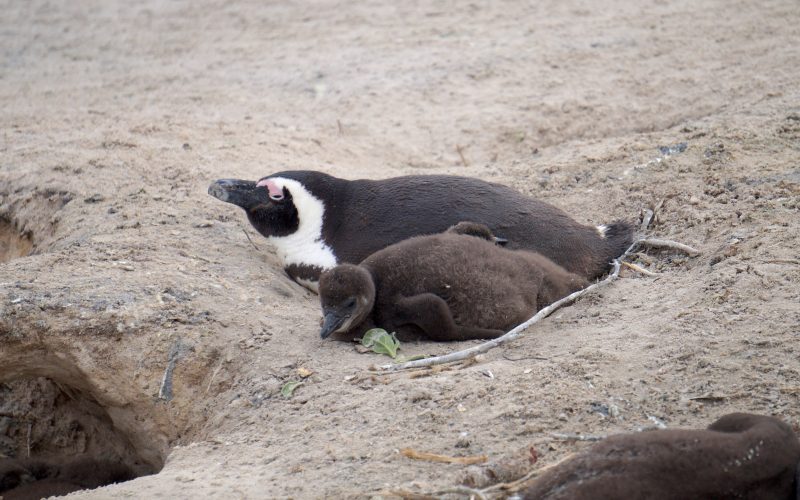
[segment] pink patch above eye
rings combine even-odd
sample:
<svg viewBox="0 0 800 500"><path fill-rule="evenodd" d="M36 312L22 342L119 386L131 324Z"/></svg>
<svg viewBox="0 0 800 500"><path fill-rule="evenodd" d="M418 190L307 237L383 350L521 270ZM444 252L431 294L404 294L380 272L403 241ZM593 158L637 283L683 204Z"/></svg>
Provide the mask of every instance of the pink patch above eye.
<svg viewBox="0 0 800 500"><path fill-rule="evenodd" d="M275 182L270 179L263 179L257 183L257 187L266 187L271 198L283 198L283 190L275 184Z"/></svg>

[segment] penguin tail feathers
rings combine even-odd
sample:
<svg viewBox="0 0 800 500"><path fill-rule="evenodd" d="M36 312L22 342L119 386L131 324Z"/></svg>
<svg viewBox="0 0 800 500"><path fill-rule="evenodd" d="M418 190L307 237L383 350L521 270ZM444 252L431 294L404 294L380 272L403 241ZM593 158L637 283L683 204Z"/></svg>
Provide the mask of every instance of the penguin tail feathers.
<svg viewBox="0 0 800 500"><path fill-rule="evenodd" d="M615 259L624 253L630 246L633 242L635 237L635 230L633 225L626 221L622 220L618 220L608 224L598 226L598 231L605 240L608 253L608 257L609 261Z"/></svg>

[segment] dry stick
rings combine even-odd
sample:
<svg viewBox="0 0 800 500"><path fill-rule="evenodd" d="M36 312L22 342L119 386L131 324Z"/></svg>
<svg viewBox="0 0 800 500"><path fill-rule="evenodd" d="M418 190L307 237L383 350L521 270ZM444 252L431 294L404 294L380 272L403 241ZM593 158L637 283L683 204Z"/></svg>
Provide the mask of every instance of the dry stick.
<svg viewBox="0 0 800 500"><path fill-rule="evenodd" d="M649 238L638 240L637 243L654 248L667 248L681 251L691 256L695 256L700 255L700 251L687 245L669 240Z"/></svg>
<svg viewBox="0 0 800 500"><path fill-rule="evenodd" d="M452 463L470 465L484 463L489 460L486 455L482 455L462 457L454 457L426 452L422 452L409 448L404 448L400 450L400 454L408 458L419 460L423 460L442 463Z"/></svg>
<svg viewBox="0 0 800 500"><path fill-rule="evenodd" d="M648 276L658 276L659 273L652 272L637 265L623 260L622 265L634 271L644 274Z"/></svg>
<svg viewBox="0 0 800 500"><path fill-rule="evenodd" d="M504 359L514 362L525 360L547 360L551 359L547 357L535 356L523 356L515 358L513 357L509 357L507 352L502 355Z"/></svg>
<svg viewBox="0 0 800 500"><path fill-rule="evenodd" d="M499 337L470 348L445 355L397 364L382 365L377 367L381 371L393 372L461 361L489 351L494 348L509 342L520 336L527 328L543 319L559 308L575 300L581 296L614 280L618 277L621 267L621 263L637 245L642 244L653 246L658 245L663 248L672 248L696 255L701 253L693 248L683 244L667 240L640 239L631 244L623 254L613 261L613 271L605 279L573 293L553 303L537 312L533 317Z"/></svg>
<svg viewBox="0 0 800 500"><path fill-rule="evenodd" d="M220 360L220 362L212 374L206 389L205 392L206 396L209 393L210 389L215 378L221 369L223 364L223 360Z"/></svg>
<svg viewBox="0 0 800 500"><path fill-rule="evenodd" d="M571 459L575 457L576 453L570 453L554 463L531 471L516 480L506 483L499 483L486 487L481 490L483 493L488 494L497 491L515 492L521 489L532 479L537 477L548 471L561 465Z"/></svg>
<svg viewBox="0 0 800 500"><path fill-rule="evenodd" d="M28 425L27 434L27 457L30 458L31 454L31 436L33 423L29 421Z"/></svg>
<svg viewBox="0 0 800 500"><path fill-rule="evenodd" d="M644 212L643 220L640 227L640 231L646 231L649 227L651 223L654 216L654 211L649 209L645 209L645 214Z"/></svg>
<svg viewBox="0 0 800 500"><path fill-rule="evenodd" d="M463 166L467 167L469 165L463 153L464 148L462 146L458 145L457 144L456 149L456 150L459 155L462 162Z"/></svg>
<svg viewBox="0 0 800 500"><path fill-rule="evenodd" d="M259 249L254 243L245 229L244 228L242 229L248 240L251 244L256 250L260 250Z"/></svg>

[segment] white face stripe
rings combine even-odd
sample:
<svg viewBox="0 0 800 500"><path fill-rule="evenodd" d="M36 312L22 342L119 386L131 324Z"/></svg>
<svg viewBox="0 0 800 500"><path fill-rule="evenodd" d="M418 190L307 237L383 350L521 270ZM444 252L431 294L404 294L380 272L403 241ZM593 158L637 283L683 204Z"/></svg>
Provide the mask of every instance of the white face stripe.
<svg viewBox="0 0 800 500"><path fill-rule="evenodd" d="M269 178L280 189L287 188L298 213L299 223L298 229L290 235L279 237L272 236L267 239L276 246L278 255L286 265L292 264L318 266L324 270L335 266L338 262L332 250L322 239L322 227L325 208L323 202L314 196L296 180L278 177Z"/></svg>
<svg viewBox="0 0 800 500"><path fill-rule="evenodd" d="M599 225L595 227L597 228L596 229L601 238L606 238L606 231L608 230L608 226L606 225Z"/></svg>

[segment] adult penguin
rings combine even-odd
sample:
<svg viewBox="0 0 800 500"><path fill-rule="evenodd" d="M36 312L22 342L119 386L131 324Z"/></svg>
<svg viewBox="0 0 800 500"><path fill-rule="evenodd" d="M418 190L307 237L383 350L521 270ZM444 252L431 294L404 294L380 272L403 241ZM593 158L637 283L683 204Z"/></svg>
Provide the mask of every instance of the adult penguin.
<svg viewBox="0 0 800 500"><path fill-rule="evenodd" d="M210 195L244 209L251 224L276 247L288 276L316 292L320 273L340 263L358 263L371 254L390 245L414 236L439 233L462 220L485 224L498 237L507 240L507 248L532 250L545 256L569 271L591 280L607 272L613 259L623 253L633 240L633 227L621 221L595 227L578 223L561 210L547 203L523 195L509 187L475 178L441 175L416 175L377 180L345 180L316 171L284 171L264 177L257 181L222 179L215 182L207 189Z"/></svg>

